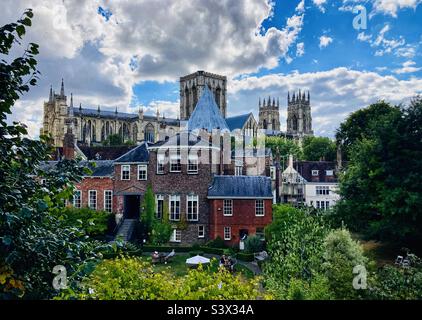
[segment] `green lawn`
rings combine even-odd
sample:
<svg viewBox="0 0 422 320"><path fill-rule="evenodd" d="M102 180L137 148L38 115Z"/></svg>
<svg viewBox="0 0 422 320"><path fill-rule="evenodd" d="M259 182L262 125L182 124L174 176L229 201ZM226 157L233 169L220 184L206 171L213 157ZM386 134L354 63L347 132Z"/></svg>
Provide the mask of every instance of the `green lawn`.
<svg viewBox="0 0 422 320"><path fill-rule="evenodd" d="M170 262L166 264L162 263L154 264L154 269L158 272L167 269L172 272L176 276L183 276L187 274L189 268L186 265L186 259L190 258L190 254L177 253ZM254 277L254 273L246 267L238 263L235 266L235 273L240 274L247 279L251 279ZM218 269L218 262L215 258L206 269L210 272L216 272ZM151 254L149 253L142 256L142 259L146 261L151 262Z"/></svg>

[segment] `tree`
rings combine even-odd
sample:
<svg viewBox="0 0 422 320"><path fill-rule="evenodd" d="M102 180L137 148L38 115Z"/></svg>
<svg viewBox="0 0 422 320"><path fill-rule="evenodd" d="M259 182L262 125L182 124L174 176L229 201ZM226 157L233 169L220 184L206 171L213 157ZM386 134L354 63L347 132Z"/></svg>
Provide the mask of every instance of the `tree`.
<svg viewBox="0 0 422 320"><path fill-rule="evenodd" d="M290 140L286 138L280 137L266 137L265 142L267 147L271 148L274 157L279 153L281 157L286 157L291 154L295 157L293 158L301 159L302 157L302 151L299 145L294 140Z"/></svg>
<svg viewBox="0 0 422 320"><path fill-rule="evenodd" d="M334 161L336 157L336 146L333 141L326 137L320 137L308 136L304 138L302 147L303 149L303 156L304 160L313 161L325 160L326 161Z"/></svg>
<svg viewBox="0 0 422 320"><path fill-rule="evenodd" d="M264 278L268 289L281 299L287 298L286 295L291 284L292 279L298 279L307 282L309 286L317 275L323 277L321 263L323 252L323 245L324 239L328 231L322 216L310 215L307 211L286 205L275 205L273 211L273 222L265 228L265 235L267 242L267 249L271 258L264 266Z"/></svg>
<svg viewBox="0 0 422 320"><path fill-rule="evenodd" d="M168 270L158 271L150 264L138 258L128 258L122 257L111 260L105 260L98 265L90 276L85 279L77 291L67 291L61 295L59 299L74 299L131 300L234 300L238 299L243 300L270 297L260 292L258 283L259 279L245 280L222 269L214 273L210 269L201 267L189 270L187 275L180 277L172 275Z"/></svg>
<svg viewBox="0 0 422 320"><path fill-rule="evenodd" d="M155 203L155 196L152 190L152 189L151 185L148 185L147 190L146 190L142 204L142 208L141 221L144 232L144 234L149 236L151 233L154 220L155 212L156 212Z"/></svg>
<svg viewBox="0 0 422 320"><path fill-rule="evenodd" d="M123 141L123 140L120 134L110 134L102 143L103 145L108 146L120 146L124 144Z"/></svg>
<svg viewBox="0 0 422 320"><path fill-rule="evenodd" d="M12 111L12 107L22 94L29 91L30 87L36 85L39 74L36 68L37 62L35 58L38 53L38 45L30 43L21 56L7 62L10 52L17 52L19 44L27 29L31 25L32 11L28 9L17 22L0 27L0 53L7 58L0 61L0 233L0 279L6 279L0 282L0 299L21 297L50 298L55 292L51 283L53 277L52 270L55 265L65 265L69 276L76 273L84 262L98 256L98 243L87 241L78 228L64 226L58 217L60 212L64 207L64 200L69 199L73 192L73 182L80 179L84 169L78 165L76 161L65 160L60 162L50 171L43 170L40 166L43 160L48 160L52 150L47 143L49 137L41 136L39 142L26 137L27 133L26 125L19 123L7 124L6 118ZM42 185L35 177L46 178L46 184Z"/></svg>
<svg viewBox="0 0 422 320"><path fill-rule="evenodd" d="M155 219L152 225L152 243L156 245L161 245L167 243L170 239L172 232L173 229L170 223L169 219L169 215L168 206L167 202L164 202L163 209L163 217L160 219Z"/></svg>
<svg viewBox="0 0 422 320"><path fill-rule="evenodd" d="M245 242L245 251L251 253L255 253L261 251L263 248L263 243L261 239L257 236L256 235L252 235L248 237L247 238Z"/></svg>
<svg viewBox="0 0 422 320"><path fill-rule="evenodd" d="M356 276L353 273L353 267L361 265L368 269L368 259L364 257L362 248L360 244L352 239L349 231L342 229L338 229L330 232L325 239L324 244L324 252L323 256L324 260L323 267L331 290L335 295L335 299L354 299L358 298L361 291L353 288L353 278Z"/></svg>
<svg viewBox="0 0 422 320"><path fill-rule="evenodd" d="M356 138L349 148L349 155L350 159L347 170L340 180L340 191L341 199L336 206L335 213L338 222L343 221L353 230L358 230L371 237L400 241L420 241L422 237L422 179L422 150L421 146L422 136L422 98L415 98L408 107L391 107L384 104L370 108L389 110L369 120L371 130L365 133L364 137Z"/></svg>

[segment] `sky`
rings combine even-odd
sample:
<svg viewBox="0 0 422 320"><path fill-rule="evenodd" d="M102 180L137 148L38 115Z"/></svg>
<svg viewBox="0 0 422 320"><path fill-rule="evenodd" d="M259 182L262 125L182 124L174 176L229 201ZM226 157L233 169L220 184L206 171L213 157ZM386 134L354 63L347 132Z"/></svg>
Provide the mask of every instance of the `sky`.
<svg viewBox="0 0 422 320"><path fill-rule="evenodd" d="M314 131L316 135L333 137L338 126L351 112L382 99L395 104L407 104L414 95L422 94L422 0L377 0L369 1L347 0L191 0L1 0L3 11L0 17L0 26L19 19L25 8L32 8L34 13L33 25L29 30L21 46L11 53L20 56L27 41L40 44L38 64L41 75L38 85L22 96L14 107L10 120L19 120L28 125L30 137L37 138L42 122L43 102L48 99L50 84L56 92L60 90L60 80L64 78L66 95L73 93L75 105L86 107L134 112L143 107L146 114L155 114L156 110L167 117L177 117L179 113L179 77L200 70L221 74L228 77L228 116L252 112L258 120L258 100L269 96L280 99L280 121L282 130L286 128L287 105L287 91L310 91Z"/></svg>

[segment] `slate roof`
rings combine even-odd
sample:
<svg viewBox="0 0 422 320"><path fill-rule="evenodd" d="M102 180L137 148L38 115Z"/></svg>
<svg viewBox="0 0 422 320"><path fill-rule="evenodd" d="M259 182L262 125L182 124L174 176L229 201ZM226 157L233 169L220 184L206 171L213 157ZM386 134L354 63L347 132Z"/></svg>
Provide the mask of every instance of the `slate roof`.
<svg viewBox="0 0 422 320"><path fill-rule="evenodd" d="M98 113L98 109L94 109L74 107L73 112L75 116L97 117L113 119L130 120L135 120L139 119L139 115L135 113L128 113L111 111L105 110L100 110ZM160 123L165 123L169 125L179 125L180 121L178 119L168 118L159 118ZM156 121L156 116L148 115L144 115L143 118L147 121Z"/></svg>
<svg viewBox="0 0 422 320"><path fill-rule="evenodd" d="M88 167L92 172L93 173L87 176L94 177L110 177L113 175L114 171L114 161L110 160L99 160L95 161L83 161L79 162L79 165L84 167ZM41 164L40 167L42 170L47 171L51 170L57 165L58 161L46 161ZM95 162L95 166L91 165Z"/></svg>
<svg viewBox="0 0 422 320"><path fill-rule="evenodd" d="M80 149L87 158L89 160L96 160L97 158L97 154L100 158L97 160L113 160L118 158L126 153L132 149L136 147L132 146L97 146L93 147L87 146L79 146Z"/></svg>
<svg viewBox="0 0 422 320"><path fill-rule="evenodd" d="M294 161L294 166L298 173L308 182L331 183L337 183L338 179L336 169L336 161ZM326 173L327 170L333 170L333 176L327 176ZM318 176L312 176L312 170L318 170Z"/></svg>
<svg viewBox="0 0 422 320"><path fill-rule="evenodd" d="M228 126L219 109L215 101L214 97L212 93L206 85L202 94L193 112L188 121L187 127L189 131L198 130L204 129L211 133L213 129L229 130Z"/></svg>
<svg viewBox="0 0 422 320"><path fill-rule="evenodd" d="M252 113L247 113L249 114L244 114L236 116L226 118L226 122L231 132L232 131L236 129L242 129Z"/></svg>
<svg viewBox="0 0 422 320"><path fill-rule="evenodd" d="M168 147L178 147L189 146L189 147L193 146L206 148L210 147L209 140L203 140L200 136L188 131L184 131L175 134L169 137L165 140L158 141L155 144L149 145L149 149L153 149L163 147L167 148ZM212 144L213 147L219 148L219 146L215 144Z"/></svg>
<svg viewBox="0 0 422 320"><path fill-rule="evenodd" d="M260 176L238 176L224 175L226 176L215 175L212 184L208 190L208 198L265 198L272 199L271 181L270 177Z"/></svg>
<svg viewBox="0 0 422 320"><path fill-rule="evenodd" d="M148 148L149 144L147 142L143 142L142 144L134 148L121 156L114 161L117 163L123 163L128 162L126 163L141 162L148 162L149 160L149 153Z"/></svg>

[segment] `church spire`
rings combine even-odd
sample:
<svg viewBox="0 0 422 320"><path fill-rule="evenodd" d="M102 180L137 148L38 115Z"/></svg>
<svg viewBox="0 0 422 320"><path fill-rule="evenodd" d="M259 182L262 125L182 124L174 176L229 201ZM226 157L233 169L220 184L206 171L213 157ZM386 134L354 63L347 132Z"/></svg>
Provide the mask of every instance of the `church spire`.
<svg viewBox="0 0 422 320"><path fill-rule="evenodd" d="M71 96L69 110L68 115L71 117L73 117L73 93L71 93Z"/></svg>
<svg viewBox="0 0 422 320"><path fill-rule="evenodd" d="M288 100L288 104L290 101L290 94L288 90L288 98L287 96Z"/></svg>
<svg viewBox="0 0 422 320"><path fill-rule="evenodd" d="M50 86L49 99L50 104L53 100L53 92L52 85Z"/></svg>
<svg viewBox="0 0 422 320"><path fill-rule="evenodd" d="M64 81L62 77L61 87L60 96L63 97L65 96L64 87Z"/></svg>

